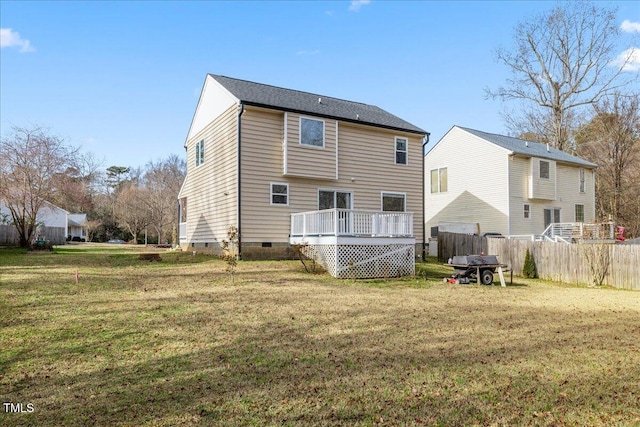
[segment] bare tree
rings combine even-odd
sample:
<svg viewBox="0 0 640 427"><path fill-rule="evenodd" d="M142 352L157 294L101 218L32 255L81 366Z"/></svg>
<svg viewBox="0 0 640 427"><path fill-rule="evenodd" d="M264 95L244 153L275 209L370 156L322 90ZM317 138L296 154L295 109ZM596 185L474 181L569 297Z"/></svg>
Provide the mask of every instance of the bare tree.
<svg viewBox="0 0 640 427"><path fill-rule="evenodd" d="M615 221L628 227L632 235L640 235L640 224L637 217L640 207L640 94L626 95L617 94L594 105L595 114L591 121L580 128L576 135L577 150L579 155L599 165L596 182L596 199L598 216L602 218L610 217Z"/></svg>
<svg viewBox="0 0 640 427"><path fill-rule="evenodd" d="M31 128L14 127L11 136L0 141L0 201L4 202L9 210L14 224L18 231L20 247L29 247L36 232L38 211L45 208L46 202L52 200L56 194L55 176L70 168L76 167L79 154L77 149L66 145L63 139L50 134L48 129L38 126Z"/></svg>
<svg viewBox="0 0 640 427"><path fill-rule="evenodd" d="M499 48L496 52L497 61L507 66L512 73L503 86L494 91L486 89L487 96L507 101L521 101L523 107L521 116L510 115L511 126L518 125L519 134L528 131L538 135L544 135L551 145L561 150L571 149L573 131L582 108L596 103L606 96L628 84L630 80L623 78L622 74L631 59L633 50L627 50L627 57L619 63L614 62L616 44L619 34L616 19L616 10L596 6L586 2L563 2L550 11L523 22L516 27L514 36L515 46L511 49Z"/></svg>
<svg viewBox="0 0 640 427"><path fill-rule="evenodd" d="M148 195L145 189L129 184L121 189L117 196L114 212L115 219L120 227L127 230L131 235L133 240L136 241L139 235L150 223L151 214L144 202Z"/></svg>
<svg viewBox="0 0 640 427"><path fill-rule="evenodd" d="M176 155L171 155L167 158L156 163L151 162L147 164L143 180L147 193L147 197L144 201L148 208L151 215L151 220L150 224L158 235L158 244L165 240L165 235L167 231L171 231L171 226L176 227L177 216L176 207L178 193L186 172L186 165L184 160Z"/></svg>

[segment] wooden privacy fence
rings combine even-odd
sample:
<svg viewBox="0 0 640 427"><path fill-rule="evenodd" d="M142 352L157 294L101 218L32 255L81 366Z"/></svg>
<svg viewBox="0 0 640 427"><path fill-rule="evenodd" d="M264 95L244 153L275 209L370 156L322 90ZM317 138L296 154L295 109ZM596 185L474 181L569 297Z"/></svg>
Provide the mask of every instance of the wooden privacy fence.
<svg viewBox="0 0 640 427"><path fill-rule="evenodd" d="M489 238L477 236L449 233L438 233L438 260L445 262L454 255L485 254L497 255L500 262L506 264L519 276L522 272L526 251L529 250L534 259L539 277L562 282L589 284L593 283L595 257L609 262L607 272L604 276L603 284L624 289L640 290L640 245L600 244L572 244Z"/></svg>
<svg viewBox="0 0 640 427"><path fill-rule="evenodd" d="M0 245L5 246L14 246L19 244L19 236L16 228L12 225L0 224ZM53 244L56 245L62 245L66 243L65 228L63 227L45 227L44 232L45 238Z"/></svg>

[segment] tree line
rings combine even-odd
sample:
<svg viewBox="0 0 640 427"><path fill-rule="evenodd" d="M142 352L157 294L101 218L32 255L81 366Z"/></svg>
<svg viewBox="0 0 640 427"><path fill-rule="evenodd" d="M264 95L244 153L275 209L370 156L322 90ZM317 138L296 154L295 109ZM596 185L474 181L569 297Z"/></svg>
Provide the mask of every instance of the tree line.
<svg viewBox="0 0 640 427"><path fill-rule="evenodd" d="M496 49L494 58L511 72L502 87L486 90L486 96L504 101L503 118L510 133L521 138L547 143L553 147L579 156L598 165L596 172L596 221L613 221L626 227L630 237L640 236L640 99L638 82L640 66L640 48L631 45L617 56L622 34L615 9L584 1L559 3L549 10L524 20L514 29L513 45ZM86 212L90 220L91 237L100 241L112 238L139 239L143 230L150 230L157 241L176 241L176 197L185 174L186 162L175 155L140 168L112 166L102 173L93 157L65 144L63 140L51 135L43 128L16 128L0 145L0 195L10 206L12 221L20 231L21 245L32 239L38 207L47 200L71 212ZM636 24L628 26L638 33Z"/></svg>
<svg viewBox="0 0 640 427"><path fill-rule="evenodd" d="M15 225L18 232L20 246L28 247L36 236L38 224L38 212L50 203L72 213L87 213L87 239L91 241L107 241L112 239L139 242L145 234L149 242L168 243L177 243L177 196L186 173L186 162L175 154L163 159L148 162L144 167L111 166L103 170L102 165L93 155L70 145L46 128L35 126L30 128L14 127L9 135L0 141L0 199L9 211L0 221Z"/></svg>

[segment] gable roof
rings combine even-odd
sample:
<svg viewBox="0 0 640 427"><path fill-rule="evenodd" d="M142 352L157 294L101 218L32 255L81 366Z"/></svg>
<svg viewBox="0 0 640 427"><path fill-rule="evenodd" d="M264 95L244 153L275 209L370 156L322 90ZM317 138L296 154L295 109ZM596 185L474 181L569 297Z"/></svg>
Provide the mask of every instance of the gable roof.
<svg viewBox="0 0 640 427"><path fill-rule="evenodd" d="M552 147L547 150L547 145L542 143L496 134L489 133L459 126L455 126L461 129L476 136L510 151L515 154L524 155L530 157L538 157L565 163L567 163L594 168L598 166L579 157L571 155Z"/></svg>
<svg viewBox="0 0 640 427"><path fill-rule="evenodd" d="M355 123L359 123L424 135L426 131L375 106L321 95L242 80L219 75L208 74L234 96L243 104L299 113L305 113L327 118L336 119Z"/></svg>

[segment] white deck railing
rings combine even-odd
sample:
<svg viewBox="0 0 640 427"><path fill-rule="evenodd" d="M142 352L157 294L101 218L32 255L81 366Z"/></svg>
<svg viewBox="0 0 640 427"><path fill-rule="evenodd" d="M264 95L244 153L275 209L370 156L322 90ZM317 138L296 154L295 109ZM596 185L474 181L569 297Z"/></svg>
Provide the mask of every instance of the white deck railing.
<svg viewBox="0 0 640 427"><path fill-rule="evenodd" d="M183 223L179 223L179 240L186 240L187 236L187 223L185 222Z"/></svg>
<svg viewBox="0 0 640 427"><path fill-rule="evenodd" d="M360 236L383 237L413 237L413 213L403 212L389 212L340 209L322 210L291 214L291 236Z"/></svg>
<svg viewBox="0 0 640 427"><path fill-rule="evenodd" d="M615 227L613 222L590 224L584 223L552 223L545 230L542 235L548 239L556 241L561 240L569 243L573 240L611 240L615 239Z"/></svg>

